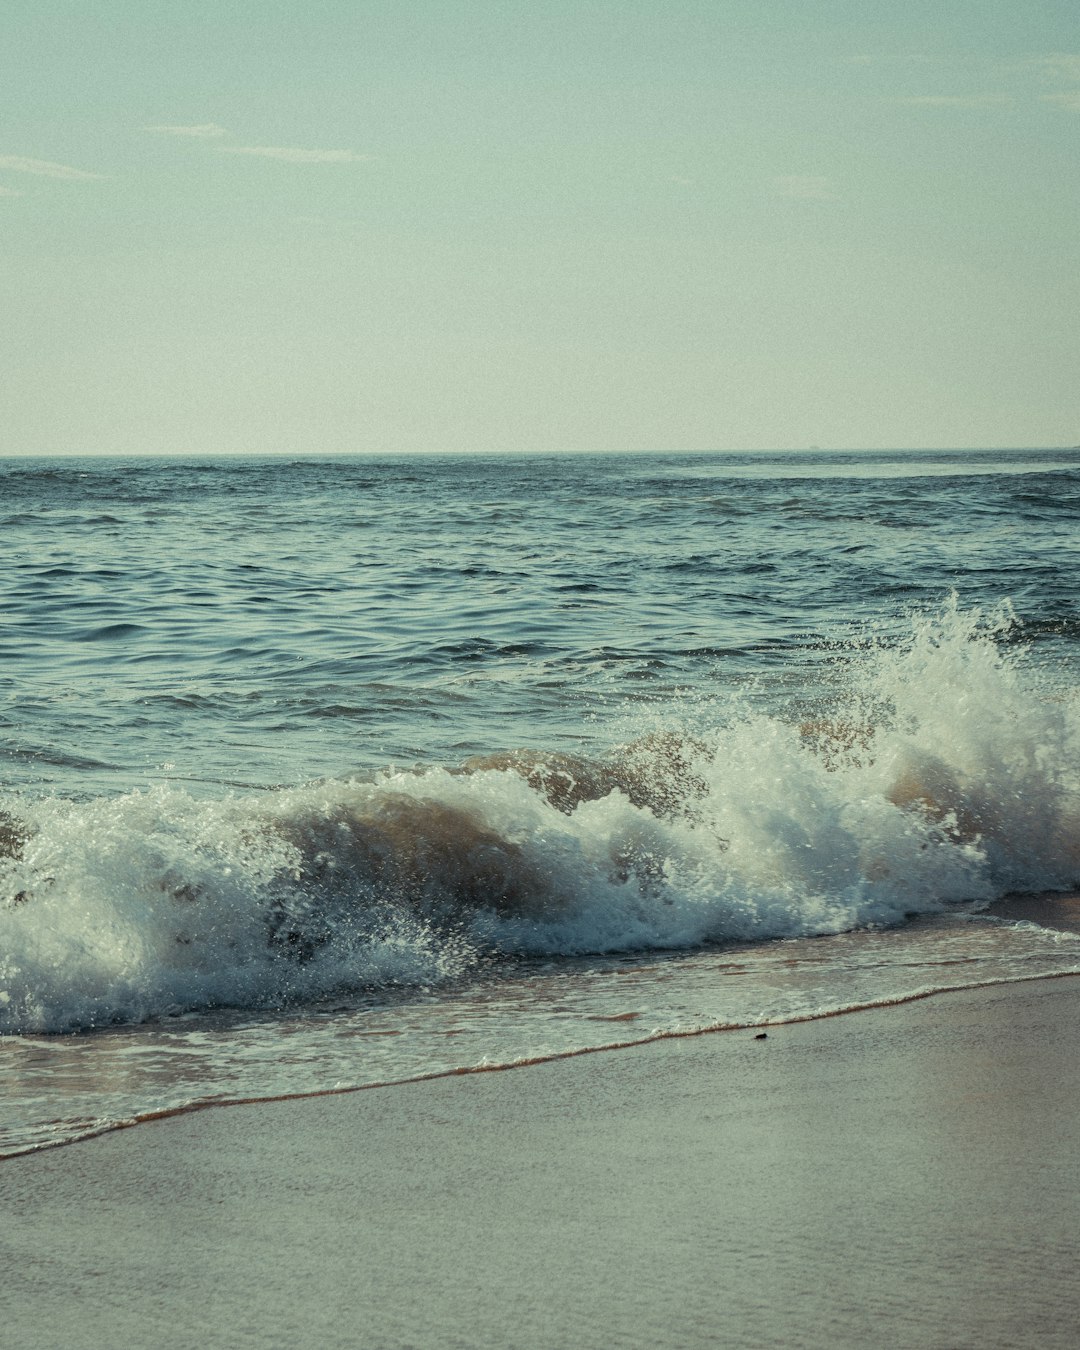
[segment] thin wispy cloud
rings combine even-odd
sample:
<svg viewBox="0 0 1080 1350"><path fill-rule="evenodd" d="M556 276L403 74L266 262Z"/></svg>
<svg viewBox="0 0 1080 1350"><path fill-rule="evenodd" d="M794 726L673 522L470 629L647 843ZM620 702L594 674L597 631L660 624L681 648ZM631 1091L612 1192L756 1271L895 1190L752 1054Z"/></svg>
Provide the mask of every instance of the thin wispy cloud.
<svg viewBox="0 0 1080 1350"><path fill-rule="evenodd" d="M837 200L833 180L829 177L813 175L785 175L772 178L772 186L774 195L785 198L800 200Z"/></svg>
<svg viewBox="0 0 1080 1350"><path fill-rule="evenodd" d="M371 160L371 155L358 155L350 150L314 149L266 146L218 146L219 153L260 157L292 163L357 163Z"/></svg>
<svg viewBox="0 0 1080 1350"><path fill-rule="evenodd" d="M1051 53L1031 58L1029 64L1037 69L1046 79L1080 84L1080 54L1070 53Z"/></svg>
<svg viewBox="0 0 1080 1350"><path fill-rule="evenodd" d="M948 68L956 75L963 71L968 79L979 76L986 82L1016 82L1018 77L1024 87L1023 91L966 94L940 93L892 97L884 101L899 106L935 108L972 109L1015 106L1034 100L1055 104L1070 111L1080 110L1080 88L1061 88L1056 92L1036 93L1031 87L1032 76L1043 86L1080 86L1080 52L1051 52L1007 61L996 61L944 56L930 57L915 55L890 57L881 55L864 54L854 59L856 63L867 65L901 64L934 66L941 70Z"/></svg>
<svg viewBox="0 0 1080 1350"><path fill-rule="evenodd" d="M212 123L189 125L154 125L143 128L146 132L184 138L207 139L217 138L228 134L226 129Z"/></svg>
<svg viewBox="0 0 1080 1350"><path fill-rule="evenodd" d="M928 95L901 97L889 101L905 106L974 109L1004 106L1013 103L1012 97L1005 94L986 94L982 95Z"/></svg>
<svg viewBox="0 0 1080 1350"><path fill-rule="evenodd" d="M939 55L921 52L907 52L885 53L862 52L849 58L849 64L864 66L891 66L895 67L925 65L940 65L947 59Z"/></svg>
<svg viewBox="0 0 1080 1350"><path fill-rule="evenodd" d="M1080 85L1080 54L1070 53L1050 53L1033 59L1029 63L1039 71L1044 84L1051 83ZM1080 111L1080 88L1039 95L1042 102L1055 104L1069 111Z"/></svg>
<svg viewBox="0 0 1080 1350"><path fill-rule="evenodd" d="M87 180L102 179L103 175L57 163L20 156L0 155L0 170L4 169L57 179L70 180Z"/></svg>

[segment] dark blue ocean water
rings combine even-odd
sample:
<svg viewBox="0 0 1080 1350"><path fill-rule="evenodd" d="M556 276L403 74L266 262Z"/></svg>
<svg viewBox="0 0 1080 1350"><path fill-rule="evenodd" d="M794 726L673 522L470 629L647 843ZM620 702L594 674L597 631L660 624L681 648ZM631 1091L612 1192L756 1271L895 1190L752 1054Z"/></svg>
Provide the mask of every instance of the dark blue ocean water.
<svg viewBox="0 0 1080 1350"><path fill-rule="evenodd" d="M1068 891L1079 880L1080 450L619 456L0 460L0 1019L13 1102L0 1149L35 1146L191 1100L343 1087L581 1048L622 1029L626 1038L820 1013L941 987L1080 969L1075 934L1001 919L992 908L1008 892Z"/></svg>

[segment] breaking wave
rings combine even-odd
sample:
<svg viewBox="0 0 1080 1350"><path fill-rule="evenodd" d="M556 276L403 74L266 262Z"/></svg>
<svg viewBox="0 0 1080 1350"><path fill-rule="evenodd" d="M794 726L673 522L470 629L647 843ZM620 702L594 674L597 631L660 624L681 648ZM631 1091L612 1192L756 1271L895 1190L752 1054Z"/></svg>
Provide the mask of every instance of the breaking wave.
<svg viewBox="0 0 1080 1350"><path fill-rule="evenodd" d="M960 902L987 903L1007 893L1067 890L1080 879L1080 720L1076 697L1029 664L1010 610L964 611L953 601L933 615L917 615L900 645L865 641L837 654L836 692L828 707L777 718L743 704L702 704L676 726L656 727L601 757L509 750L455 765L206 801L173 786L86 802L8 798L0 807L0 1031L76 1029L214 1006L275 1007L386 984L431 986L458 980L492 958L612 952L815 935L892 924Z"/></svg>

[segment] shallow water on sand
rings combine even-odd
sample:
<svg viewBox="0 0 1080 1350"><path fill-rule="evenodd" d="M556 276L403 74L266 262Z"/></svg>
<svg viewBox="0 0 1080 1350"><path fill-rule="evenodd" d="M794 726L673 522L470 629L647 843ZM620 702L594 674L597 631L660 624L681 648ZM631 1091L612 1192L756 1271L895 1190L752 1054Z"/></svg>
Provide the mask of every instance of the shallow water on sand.
<svg viewBox="0 0 1080 1350"><path fill-rule="evenodd" d="M340 1091L513 1065L702 1032L757 1028L918 998L937 991L1080 972L1080 934L962 914L914 922L901 929L740 946L703 952L519 963L459 988L377 994L283 1012L226 1011L182 1014L154 1023L67 1036L10 1036L0 1041L0 1067L10 1097L0 1138L0 1157L66 1142L148 1116L209 1104Z"/></svg>

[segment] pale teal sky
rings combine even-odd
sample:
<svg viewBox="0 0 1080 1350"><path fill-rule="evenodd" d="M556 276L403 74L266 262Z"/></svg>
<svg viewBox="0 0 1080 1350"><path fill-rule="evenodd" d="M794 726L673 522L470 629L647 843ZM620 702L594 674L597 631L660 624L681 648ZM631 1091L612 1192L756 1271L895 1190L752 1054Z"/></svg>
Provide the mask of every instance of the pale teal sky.
<svg viewBox="0 0 1080 1350"><path fill-rule="evenodd" d="M0 13L0 453L606 450L1060 445L1080 442L1080 5L1061 0L440 0L9 0Z"/></svg>

